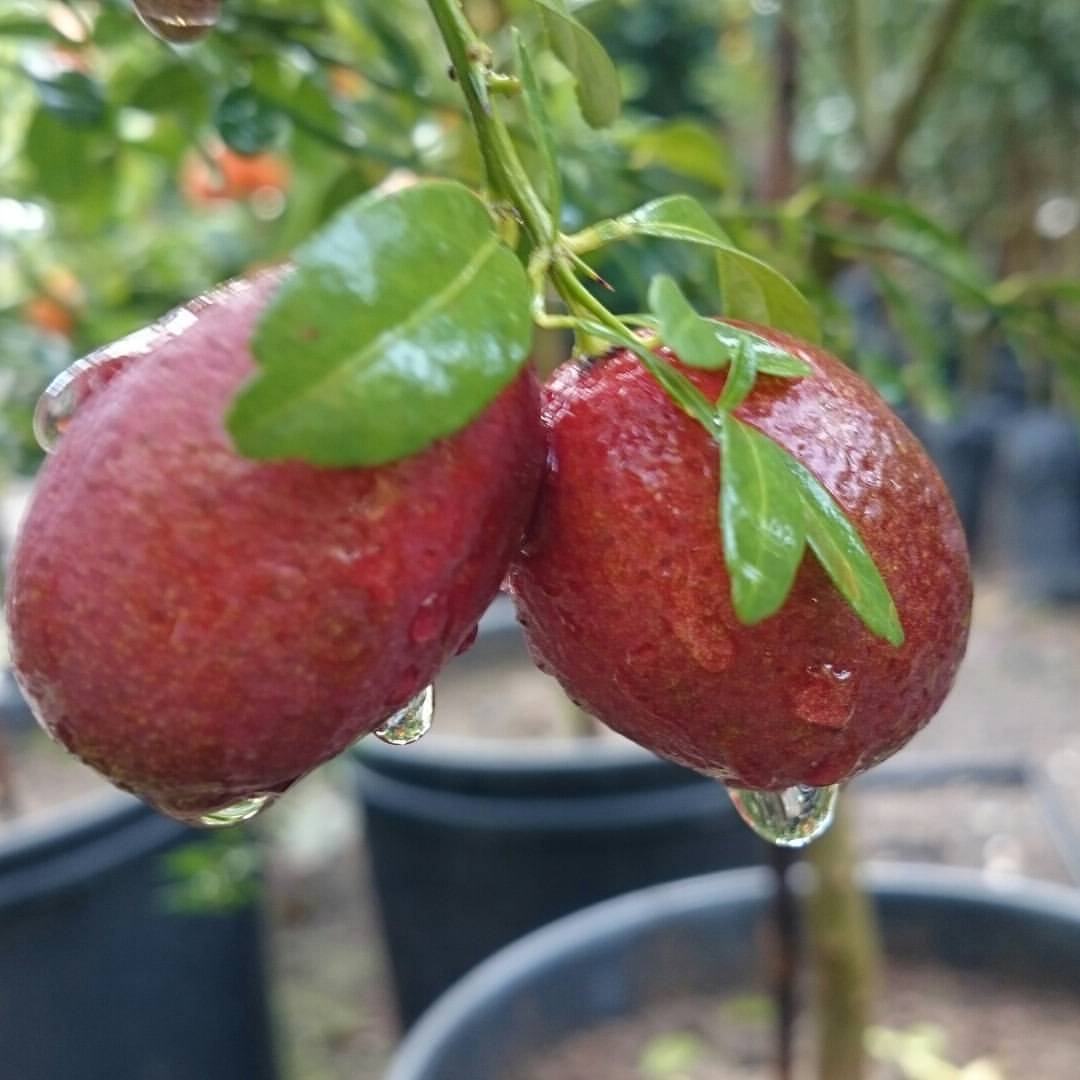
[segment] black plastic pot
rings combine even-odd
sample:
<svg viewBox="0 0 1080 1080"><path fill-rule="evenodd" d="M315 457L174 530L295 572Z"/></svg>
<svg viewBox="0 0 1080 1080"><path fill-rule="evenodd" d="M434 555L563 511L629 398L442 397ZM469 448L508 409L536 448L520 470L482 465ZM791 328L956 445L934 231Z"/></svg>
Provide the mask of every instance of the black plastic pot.
<svg viewBox="0 0 1080 1080"><path fill-rule="evenodd" d="M655 887L612 900L549 925L496 955L447 993L412 1030L394 1060L385 1080L500 1080L511 1073L514 1066L563 1038L610 1019L630 1015L658 999L681 994L745 992L762 969L760 924L768 907L770 880L763 870L746 869ZM962 970L991 972L1005 982L1074 996L1080 1007L1080 894L1067 888L1020 880L1007 889L989 888L976 872L897 864L872 868L866 875L880 914L887 949L906 958L925 958Z"/></svg>
<svg viewBox="0 0 1080 1080"><path fill-rule="evenodd" d="M1040 601L1080 601L1080 435L1075 417L1043 410L1032 410L1015 419L1007 428L1001 455L1001 479L1007 514L1006 555L1024 595Z"/></svg>
<svg viewBox="0 0 1080 1080"><path fill-rule="evenodd" d="M265 1080L274 1077L257 908L253 903L209 913L185 914L168 909L163 855L183 843L206 842L206 834L187 829L125 796L99 797L42 826L11 826L0 839L0 1075L16 1080Z"/></svg>
<svg viewBox="0 0 1080 1080"><path fill-rule="evenodd" d="M654 883L760 861L763 846L736 816L721 785L657 758L633 745L587 739L510 741L451 739L393 748L365 739L356 756L357 786L366 822L366 838L402 1023L407 1026L447 987L490 953L537 927L602 899ZM498 608L483 627L476 648L455 663L481 667L522 649L518 627Z"/></svg>

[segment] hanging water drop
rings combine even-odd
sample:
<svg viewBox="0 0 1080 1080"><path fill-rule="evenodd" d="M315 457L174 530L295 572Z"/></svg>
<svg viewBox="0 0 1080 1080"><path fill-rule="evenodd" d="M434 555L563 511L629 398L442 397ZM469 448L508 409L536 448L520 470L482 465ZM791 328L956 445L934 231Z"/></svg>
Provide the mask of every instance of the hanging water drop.
<svg viewBox="0 0 1080 1080"><path fill-rule="evenodd" d="M135 10L143 24L158 37L171 44L186 44L194 42L206 35L219 20L222 6L221 0L132 0Z"/></svg>
<svg viewBox="0 0 1080 1080"><path fill-rule="evenodd" d="M270 806L277 796L271 793L263 793L250 796L218 810L198 815L195 824L204 828L221 828L234 825L251 820Z"/></svg>
<svg viewBox="0 0 1080 1080"><path fill-rule="evenodd" d="M129 361L149 353L166 339L179 334L197 321L199 308L193 304L175 310L160 320L110 345L100 348L77 360L53 379L37 401L33 417L33 428L36 440L45 452L52 452L83 402L115 376Z"/></svg>
<svg viewBox="0 0 1080 1080"><path fill-rule="evenodd" d="M834 817L838 785L820 787L797 785L778 791L728 788L729 795L741 818L763 839L780 847L799 848L808 844L823 834L829 827Z"/></svg>
<svg viewBox="0 0 1080 1080"><path fill-rule="evenodd" d="M429 685L406 705L395 713L380 727L373 733L383 742L397 746L408 745L418 740L430 730L434 709L434 691Z"/></svg>

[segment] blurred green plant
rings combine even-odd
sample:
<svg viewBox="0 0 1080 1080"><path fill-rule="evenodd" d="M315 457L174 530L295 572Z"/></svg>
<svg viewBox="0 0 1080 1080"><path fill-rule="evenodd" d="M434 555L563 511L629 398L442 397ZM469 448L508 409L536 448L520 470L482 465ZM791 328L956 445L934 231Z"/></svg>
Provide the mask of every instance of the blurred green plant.
<svg viewBox="0 0 1080 1080"><path fill-rule="evenodd" d="M163 882L158 896L165 909L176 914L193 915L219 914L250 906L257 900L260 891L262 858L256 841L246 830L232 829L213 834L184 844L161 856Z"/></svg>

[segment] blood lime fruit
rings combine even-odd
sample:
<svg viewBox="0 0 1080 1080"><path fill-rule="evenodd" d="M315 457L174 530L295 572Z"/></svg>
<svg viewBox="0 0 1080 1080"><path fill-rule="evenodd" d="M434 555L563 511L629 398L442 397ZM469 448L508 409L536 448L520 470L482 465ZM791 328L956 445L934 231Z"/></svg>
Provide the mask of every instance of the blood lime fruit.
<svg viewBox="0 0 1080 1080"><path fill-rule="evenodd" d="M534 657L582 707L628 737L662 755L737 787L775 791L802 785L817 788L846 780L896 751L933 716L950 688L966 645L972 594L962 529L941 480L916 439L867 384L828 354L767 330L758 332L810 364L813 375L798 380L761 376L735 416L775 441L814 474L852 521L890 590L906 637L899 649L870 633L811 554L805 554L789 598L777 613L752 626L741 625L734 613L717 516L719 453L706 431L677 408L629 351L614 351L590 363L570 363L557 372L545 393L543 413L549 439L548 467L529 536L510 573L511 587ZM682 371L712 402L723 389L724 373L683 367Z"/></svg>
<svg viewBox="0 0 1080 1080"><path fill-rule="evenodd" d="M536 384L530 372L518 376L469 426L412 457L377 468L323 469L295 462L266 463L243 459L233 450L222 423L228 404L254 368L247 344L253 324L280 276L278 270L219 291L74 369L59 398L82 399L43 469L13 553L7 605L15 670L41 722L69 749L117 783L178 817L214 825L244 816L409 703L467 638L497 589L533 504L543 456Z"/></svg>

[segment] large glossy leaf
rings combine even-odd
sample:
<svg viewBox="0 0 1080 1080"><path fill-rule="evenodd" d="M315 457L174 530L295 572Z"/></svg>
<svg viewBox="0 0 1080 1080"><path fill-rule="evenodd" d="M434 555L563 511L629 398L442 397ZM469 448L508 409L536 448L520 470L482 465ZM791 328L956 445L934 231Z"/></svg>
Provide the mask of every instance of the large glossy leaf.
<svg viewBox="0 0 1080 1080"><path fill-rule="evenodd" d="M703 317L696 312L672 278L661 274L651 283L649 295L650 308L658 316L662 340L689 366L711 369L723 368L741 350L745 350L757 371L787 377L802 377L811 374L810 366L759 335Z"/></svg>
<svg viewBox="0 0 1080 1080"><path fill-rule="evenodd" d="M563 0L530 0L542 12L554 52L575 77L577 85L577 94L583 117L591 127L600 128L610 126L618 116L621 98L621 90L617 71L613 62L597 38L567 11Z"/></svg>
<svg viewBox="0 0 1080 1080"><path fill-rule="evenodd" d="M773 441L729 415L724 420L721 433L721 470L720 517L725 559L731 581L733 606L740 621L751 626L777 612L787 598L805 550L806 538L803 508L783 451Z"/></svg>
<svg viewBox="0 0 1080 1080"><path fill-rule="evenodd" d="M788 465L797 482L805 511L807 540L836 587L871 631L897 647L903 643L904 635L893 600L878 569L854 527L829 493L805 467L789 456Z"/></svg>
<svg viewBox="0 0 1080 1080"><path fill-rule="evenodd" d="M616 220L623 236L645 236L676 240L716 247L729 247L732 243L720 226L698 200L686 195L673 195L655 199Z"/></svg>
<svg viewBox="0 0 1080 1080"><path fill-rule="evenodd" d="M552 242L559 228L562 198L561 178L554 138L541 87L521 35L515 28L514 39L518 70L521 78L525 110L533 140L542 158L547 181L547 203L552 219Z"/></svg>
<svg viewBox="0 0 1080 1080"><path fill-rule="evenodd" d="M432 180L393 194L372 193L351 204L296 254L296 265L254 331L253 350L262 370L236 399L227 423L239 451L255 458L298 458L326 466L377 465L412 454L467 424L513 378L526 357L531 340L530 292L526 274L514 254L500 242L485 205L462 185Z"/></svg>

